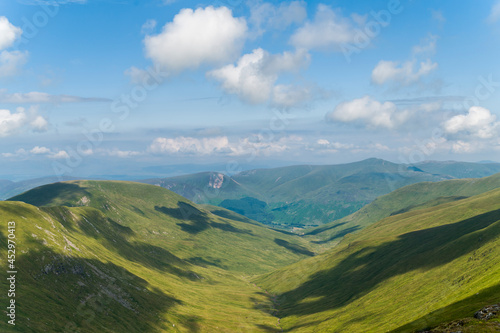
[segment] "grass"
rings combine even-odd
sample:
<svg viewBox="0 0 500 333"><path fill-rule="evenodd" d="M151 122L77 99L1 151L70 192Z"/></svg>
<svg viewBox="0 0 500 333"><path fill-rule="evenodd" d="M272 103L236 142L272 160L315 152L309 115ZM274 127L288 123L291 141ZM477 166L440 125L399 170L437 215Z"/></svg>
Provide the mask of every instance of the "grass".
<svg viewBox="0 0 500 333"><path fill-rule="evenodd" d="M18 250L17 258L18 276L18 321L14 331L22 332L61 331L104 332L108 331L147 332L167 331L178 332L246 332L254 330L257 325L276 325L276 318L262 309L271 309L271 302L257 287L248 282L251 277L297 261L311 255L308 245L298 237L270 230L254 222L250 223L231 220L214 214L163 188L143 184L119 182L77 181L49 185L30 191L7 202L0 202L1 238L0 247L3 269L6 262L6 223L11 220L16 221ZM4 320L0 325L1 332L8 329ZM7 302L6 293L1 293L1 303ZM0 286L6 291L6 281L2 279Z"/></svg>
<svg viewBox="0 0 500 333"><path fill-rule="evenodd" d="M303 332L382 332L386 331L411 332L472 315L483 306L499 302L500 294L500 193L498 189L474 197L388 217L358 233L347 236L337 247L323 254L297 263L258 278L256 283L276 296L280 304L279 313L284 331Z"/></svg>

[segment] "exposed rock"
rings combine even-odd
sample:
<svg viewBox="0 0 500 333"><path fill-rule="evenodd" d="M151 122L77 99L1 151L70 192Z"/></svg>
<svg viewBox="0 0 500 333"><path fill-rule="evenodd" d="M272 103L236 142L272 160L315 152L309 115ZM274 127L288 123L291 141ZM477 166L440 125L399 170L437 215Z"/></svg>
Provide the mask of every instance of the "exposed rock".
<svg viewBox="0 0 500 333"><path fill-rule="evenodd" d="M482 309L475 313L474 317L477 319L484 320L488 320L496 316L497 316L500 311L500 303L494 305L488 306Z"/></svg>

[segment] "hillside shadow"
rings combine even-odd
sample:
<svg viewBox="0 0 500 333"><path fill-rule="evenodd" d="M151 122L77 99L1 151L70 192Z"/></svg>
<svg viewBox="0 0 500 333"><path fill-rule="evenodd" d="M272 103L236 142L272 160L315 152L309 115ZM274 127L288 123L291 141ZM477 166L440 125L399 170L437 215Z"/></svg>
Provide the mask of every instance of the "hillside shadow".
<svg viewBox="0 0 500 333"><path fill-rule="evenodd" d="M157 288L150 285L147 281L124 268L109 262L103 262L97 259L62 256L48 247L38 244L33 246L29 252L18 257L18 265L24 269L17 274L22 283L19 287L16 300L21 306L22 313L29 314L29 320L16 321L16 327L21 331L32 331L35 326L37 331L66 332L84 332L95 331L95 327L118 332L157 332L159 327L165 328L158 320L162 314L172 312L174 307L183 304L180 300L166 294Z"/></svg>
<svg viewBox="0 0 500 333"><path fill-rule="evenodd" d="M83 196L87 196L89 199L93 196L85 188L73 183L62 183L60 182L47 185L41 186L19 195L8 199L8 201L21 201L39 207L53 204L54 199L57 201L56 206L74 206Z"/></svg>
<svg viewBox="0 0 500 333"><path fill-rule="evenodd" d="M195 207L187 203L178 201L178 208L170 208L159 206L155 206L155 210L175 219L188 221L191 223L177 223L177 225L181 227L182 230L191 234L197 234L209 228L210 224L210 221L206 213L199 210Z"/></svg>
<svg viewBox="0 0 500 333"><path fill-rule="evenodd" d="M341 238L350 233L352 233L361 229L361 227L359 226L353 226L355 227L350 227L343 230L326 239L327 240L317 241L311 241L311 243L318 244L323 244L328 243L334 240Z"/></svg>
<svg viewBox="0 0 500 333"><path fill-rule="evenodd" d="M135 240L128 239L135 234L131 228L123 226L111 219L102 217L99 212L95 210L90 210L81 215L85 219L80 222L80 229L87 235L104 241L107 247L113 249L117 254L130 261L135 262L141 265L163 271L180 277L187 278L194 281L198 279L193 272L185 268L188 264L184 261L165 249L151 244Z"/></svg>
<svg viewBox="0 0 500 333"><path fill-rule="evenodd" d="M495 210L455 223L416 231L401 235L397 240L385 243L379 246L366 247L349 255L332 268L318 272L310 276L308 280L295 289L280 295L279 299L283 300L283 309L280 313L284 316L302 316L342 307L363 296L374 289L381 283L395 276L416 270L426 270L446 264L476 249L483 244L496 238L500 233L500 210Z"/></svg>
<svg viewBox="0 0 500 333"><path fill-rule="evenodd" d="M306 236L312 235L316 235L325 231L335 229L341 226L346 224L348 222L342 222L329 226L324 226L317 228L310 232L303 234Z"/></svg>
<svg viewBox="0 0 500 333"><path fill-rule="evenodd" d="M274 241L277 245L281 246L294 253L297 254L309 256L314 256L315 254L304 247L297 244L294 244L289 242L285 240L276 238Z"/></svg>
<svg viewBox="0 0 500 333"><path fill-rule="evenodd" d="M178 202L178 208L170 208L159 206L155 206L155 210L170 217L181 220L189 221L189 223L176 223L183 231L195 235L204 231L211 227L225 231L243 234L253 234L252 230L240 229L228 223L224 223L212 222L208 214L185 202Z"/></svg>

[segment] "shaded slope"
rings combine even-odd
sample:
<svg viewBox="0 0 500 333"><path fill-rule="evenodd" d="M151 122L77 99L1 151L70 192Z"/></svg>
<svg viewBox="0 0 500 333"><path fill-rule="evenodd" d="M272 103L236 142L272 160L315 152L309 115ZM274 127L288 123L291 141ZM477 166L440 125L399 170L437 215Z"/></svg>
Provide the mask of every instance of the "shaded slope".
<svg viewBox="0 0 500 333"><path fill-rule="evenodd" d="M500 279L500 190L497 189L474 197L389 217L344 240L340 245L322 255L299 262L258 279L257 283L271 292L278 294L279 314L285 331L300 332L378 332L405 328L400 331L410 332L471 315L483 306L496 303L500 297L498 286ZM450 306L474 295L478 296L472 303L463 302L457 307ZM449 306L448 311L434 312Z"/></svg>

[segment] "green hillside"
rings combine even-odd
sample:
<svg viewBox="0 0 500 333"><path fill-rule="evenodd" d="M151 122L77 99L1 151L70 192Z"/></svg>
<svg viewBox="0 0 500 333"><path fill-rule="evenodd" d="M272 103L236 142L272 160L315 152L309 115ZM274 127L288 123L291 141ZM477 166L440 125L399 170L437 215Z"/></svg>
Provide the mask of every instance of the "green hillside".
<svg viewBox="0 0 500 333"><path fill-rule="evenodd" d="M460 200L495 189L500 187L500 174L478 179L458 179L439 182L424 182L407 186L396 190L386 195L380 197L353 214L336 221L331 222L319 227L311 229L305 231L305 237L314 243L330 247L334 245L341 240L344 235L360 230L388 216L400 214L405 212L423 208L436 206L447 202L451 202Z"/></svg>
<svg viewBox="0 0 500 333"><path fill-rule="evenodd" d="M151 179L144 182L167 188L195 202L221 206L258 221L279 228L306 227L317 226L350 215L378 197L403 186L425 181L438 181L452 178L451 176L437 175L415 170L407 166L378 159L369 159L363 161L346 164L318 166L307 165L245 171L230 177L221 173L212 172L161 179Z"/></svg>
<svg viewBox="0 0 500 333"><path fill-rule="evenodd" d="M305 242L296 236L270 230L252 221L237 221L226 218L222 209L216 214L161 187L125 182L74 181L47 185L30 191L0 204L0 244L2 271L6 272L7 244L7 221L16 221L18 289L16 299L18 320L14 331L21 332L241 332L259 331L258 325L275 326L278 320L271 315L272 303L260 289L249 282L250 278L314 255ZM5 332L12 328L2 321L0 331ZM2 305L8 302L6 292L0 295ZM8 289L6 279L1 280L2 291Z"/></svg>
<svg viewBox="0 0 500 333"><path fill-rule="evenodd" d="M283 332L414 332L459 319L473 316L476 311L488 305L497 304L500 300L500 188L465 199L456 200L432 207L407 212L388 217L355 234L346 236L338 246L323 254L291 265L256 279L257 284L275 296ZM499 328L498 318L485 323L476 320L468 322L472 327L453 331L486 332Z"/></svg>

